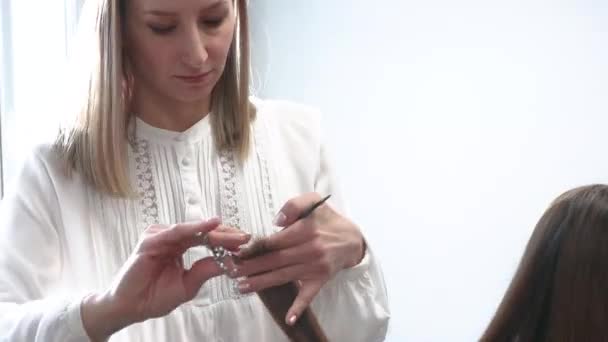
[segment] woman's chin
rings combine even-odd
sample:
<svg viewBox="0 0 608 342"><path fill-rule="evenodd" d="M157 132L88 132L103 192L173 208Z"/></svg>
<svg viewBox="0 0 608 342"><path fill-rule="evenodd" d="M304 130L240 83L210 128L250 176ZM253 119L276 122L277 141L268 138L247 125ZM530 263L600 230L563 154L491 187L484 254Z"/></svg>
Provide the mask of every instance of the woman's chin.
<svg viewBox="0 0 608 342"><path fill-rule="evenodd" d="M211 95L211 91L202 91L200 90L195 92L182 92L179 94L175 94L174 99L178 102L185 104L196 104L203 103L209 101Z"/></svg>

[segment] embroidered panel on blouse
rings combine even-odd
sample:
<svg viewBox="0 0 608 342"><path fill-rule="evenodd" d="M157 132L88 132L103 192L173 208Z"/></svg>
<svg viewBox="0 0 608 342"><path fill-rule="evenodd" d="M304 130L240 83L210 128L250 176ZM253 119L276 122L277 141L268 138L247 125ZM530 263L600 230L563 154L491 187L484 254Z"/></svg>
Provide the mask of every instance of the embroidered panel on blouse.
<svg viewBox="0 0 608 342"><path fill-rule="evenodd" d="M253 124L253 131L252 158L250 158L248 168L239 161L235 152L226 150L218 152L216 165L218 180L220 214L223 224L257 235L267 235L273 232L272 223L275 207L265 142L265 135L258 124ZM154 182L150 149L151 142L144 138L138 138L134 145L135 175L139 199L140 214L137 226L140 232L150 225L162 223L159 218L159 207L156 187ZM253 294L242 295L236 289L234 280L226 276L221 276L209 280L203 287L200 293L190 304L195 305L207 305L230 299L236 299ZM251 201L247 202L247 195L244 189L244 172L251 171L251 168L259 169L259 173L262 197L261 208L249 208ZM200 248L194 256L192 252L187 252L184 257L184 265L189 268L201 255ZM258 218L259 222L253 230L249 210L262 210Z"/></svg>

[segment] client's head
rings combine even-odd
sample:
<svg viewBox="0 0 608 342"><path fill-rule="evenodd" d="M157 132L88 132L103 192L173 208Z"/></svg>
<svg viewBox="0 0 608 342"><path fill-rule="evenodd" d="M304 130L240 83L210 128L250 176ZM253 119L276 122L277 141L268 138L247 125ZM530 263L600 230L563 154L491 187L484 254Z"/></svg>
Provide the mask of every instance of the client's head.
<svg viewBox="0 0 608 342"><path fill-rule="evenodd" d="M608 185L592 185L573 189L563 194L554 201L538 222L528 244L517 271L495 315L481 340L486 341L515 341L519 342L534 341L608 341Z"/></svg>

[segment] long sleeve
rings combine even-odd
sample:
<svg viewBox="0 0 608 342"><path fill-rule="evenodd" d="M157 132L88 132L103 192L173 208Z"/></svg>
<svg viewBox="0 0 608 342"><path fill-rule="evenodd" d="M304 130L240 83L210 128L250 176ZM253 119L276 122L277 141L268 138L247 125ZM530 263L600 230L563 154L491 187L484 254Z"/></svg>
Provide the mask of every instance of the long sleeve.
<svg viewBox="0 0 608 342"><path fill-rule="evenodd" d="M65 342L88 341L80 316L80 298L58 295L62 268L61 248L63 241L60 237L61 221L59 202L54 186L54 181L49 170L49 160L43 156L50 154L49 147L41 147L27 159L21 171L16 178L13 189L3 200L0 206L0 341L26 341Z"/></svg>
<svg viewBox="0 0 608 342"><path fill-rule="evenodd" d="M368 242L365 255L359 264L351 268L340 271L324 288L314 304L315 309L323 326L334 341L354 341L369 342L384 341L388 328L390 314L386 287L382 271ZM324 194L332 194L331 204L340 212L347 214L344 202L333 173L326 151L322 144L320 154L320 167L315 183L315 191Z"/></svg>

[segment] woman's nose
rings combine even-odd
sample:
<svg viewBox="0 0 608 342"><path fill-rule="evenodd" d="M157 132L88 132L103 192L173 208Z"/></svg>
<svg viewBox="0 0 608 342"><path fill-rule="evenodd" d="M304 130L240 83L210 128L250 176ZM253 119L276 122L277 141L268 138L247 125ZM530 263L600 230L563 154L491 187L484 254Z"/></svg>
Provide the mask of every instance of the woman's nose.
<svg viewBox="0 0 608 342"><path fill-rule="evenodd" d="M194 26L186 31L185 35L182 58L182 62L188 67L195 69L199 69L205 62L208 58L208 54L205 34L201 32L197 26Z"/></svg>

